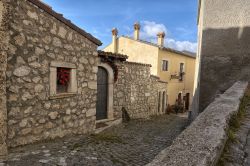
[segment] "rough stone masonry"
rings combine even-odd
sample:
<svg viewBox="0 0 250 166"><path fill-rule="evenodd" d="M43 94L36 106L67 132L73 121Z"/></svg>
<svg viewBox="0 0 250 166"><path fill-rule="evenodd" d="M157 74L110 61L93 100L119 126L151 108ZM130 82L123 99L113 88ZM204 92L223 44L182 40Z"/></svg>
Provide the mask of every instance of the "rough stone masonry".
<svg viewBox="0 0 250 166"><path fill-rule="evenodd" d="M7 140L6 142L8 147L13 147L46 139L51 139L71 134L81 134L90 132L95 129L96 86L96 77L98 56L97 51L98 42L92 40L77 32L55 17L51 17L51 11L47 12L36 6L35 2L39 5L44 5L36 1L20 0L22 1L10 0L3 3L9 5L8 27L9 25L8 33L11 39L8 44L8 50L5 54L8 58L6 75L7 105L8 118L7 122L8 128ZM63 96L51 96L51 85L50 69L52 64L71 65L77 67L76 78L77 85L75 93L67 94Z"/></svg>
<svg viewBox="0 0 250 166"><path fill-rule="evenodd" d="M8 7L6 3L3 2L5 1L0 1L0 36L1 40L0 45L0 83L1 81L0 88L0 158L1 158L7 154L7 149L6 140L7 126L6 121L7 117L6 98L6 76L5 76L7 64L7 54L8 48L7 44L9 39L7 31L8 25L7 27L8 11Z"/></svg>
<svg viewBox="0 0 250 166"><path fill-rule="evenodd" d="M77 27L61 15L53 11L50 7L38 0L1 0L0 3L0 55L0 138L0 158L6 156L8 148L32 143L40 141L78 134L84 134L94 132L96 125L97 80L98 67L100 64L100 57L98 57L97 48L101 43L99 40ZM116 61L119 73L117 82L112 82L114 85L113 111L112 120L121 119L123 106L133 118L144 118L154 114L162 114L164 111L162 105L160 113L155 110L159 107L157 103L165 104L162 100L158 100L158 92L166 89L167 83L155 78L150 75L150 65L142 64L138 64L130 62ZM57 71L61 68L67 68L70 74L69 83L68 87L63 89L64 93L58 93L58 78Z"/></svg>

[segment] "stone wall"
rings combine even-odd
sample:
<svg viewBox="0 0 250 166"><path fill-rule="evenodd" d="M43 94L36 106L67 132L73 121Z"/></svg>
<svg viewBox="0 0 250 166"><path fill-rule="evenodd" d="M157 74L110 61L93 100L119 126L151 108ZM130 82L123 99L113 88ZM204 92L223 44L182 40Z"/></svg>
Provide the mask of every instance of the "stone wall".
<svg viewBox="0 0 250 166"><path fill-rule="evenodd" d="M224 146L227 140L227 133L229 126L229 122L232 116L238 112L240 101L243 96L248 84L247 82L237 82L223 94L218 97L192 122L190 126L186 129L174 140L172 145L161 152L148 166L168 166L172 165L177 166L212 166L216 164L224 148Z"/></svg>
<svg viewBox="0 0 250 166"><path fill-rule="evenodd" d="M8 26L7 22L8 18L8 5L6 1L5 0L1 0L0 3L0 51L0 83L1 81L0 88L0 159L5 157L7 154L6 136L7 130L7 116L6 97L6 77L7 59L8 44L9 40Z"/></svg>
<svg viewBox="0 0 250 166"><path fill-rule="evenodd" d="M231 86L232 86L235 81L241 80L250 81L250 49L249 45L250 39L250 18L248 17L250 9L250 0L244 0L237 1L233 0L201 0L199 24L199 44L198 55L201 59L200 88L200 111L204 110L208 104L212 102L217 95L222 93Z"/></svg>
<svg viewBox="0 0 250 166"><path fill-rule="evenodd" d="M97 78L96 78L98 58L97 53L97 45L45 11L31 3L32 1L22 0L18 1L14 0L10 0L10 6L11 14L9 17L10 42L8 54L7 77L7 99L8 121L8 137L7 142L9 147L27 144L46 139L52 139L56 137L62 137L66 135L77 134L81 134L91 132L95 129L95 122L97 83ZM59 63L64 62L72 64L76 67L77 88L76 93L53 98L50 95L50 66L53 62ZM1 104L5 102L2 99ZM2 113L2 106L0 114ZM2 53L1 55L7 55Z"/></svg>
<svg viewBox="0 0 250 166"><path fill-rule="evenodd" d="M167 86L167 82L161 82L158 78L150 76L150 65L143 64L130 62L117 62L116 64L118 67L118 78L117 82L114 87L114 110L115 118L121 117L122 112L121 111L123 106L131 118L147 118L151 115L155 115L164 113L166 113L162 111L158 112L158 93L159 91L163 92L164 90L166 93Z"/></svg>

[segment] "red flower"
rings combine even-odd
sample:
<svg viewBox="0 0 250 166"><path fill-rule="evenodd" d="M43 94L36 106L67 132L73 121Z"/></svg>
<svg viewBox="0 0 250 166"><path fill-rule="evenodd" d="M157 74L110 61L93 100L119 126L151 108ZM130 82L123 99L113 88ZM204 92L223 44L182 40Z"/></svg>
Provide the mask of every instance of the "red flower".
<svg viewBox="0 0 250 166"><path fill-rule="evenodd" d="M61 85L67 86L70 80L70 69L66 68L57 68L57 82Z"/></svg>

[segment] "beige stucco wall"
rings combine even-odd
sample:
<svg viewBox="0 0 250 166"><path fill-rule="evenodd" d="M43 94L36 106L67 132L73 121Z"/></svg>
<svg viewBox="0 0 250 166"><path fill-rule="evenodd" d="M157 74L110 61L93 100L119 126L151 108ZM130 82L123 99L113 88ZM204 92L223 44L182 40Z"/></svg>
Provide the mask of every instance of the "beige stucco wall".
<svg viewBox="0 0 250 166"><path fill-rule="evenodd" d="M236 1L234 0L202 0L200 11L199 28L199 42L200 44L198 54L201 58L200 88L200 111L204 110L208 104L212 102L216 96L224 92L228 88L233 85L234 82L238 80L250 80L250 76L249 72L250 66L250 49L249 45L250 39L249 37L250 33L250 0L244 0Z"/></svg>
<svg viewBox="0 0 250 166"><path fill-rule="evenodd" d="M159 49L158 66L158 71L157 75L162 79L160 80L167 81L168 83L167 93L168 95L168 102L170 105L175 104L175 100L177 99L179 93L181 92L183 97L186 93L190 93L190 102L191 104L192 99L194 79L195 65L195 58L192 58L174 53L168 51L160 50ZM184 63L184 73L185 71L184 80L182 81L177 80L179 79L171 79L171 75L177 74L178 76L179 72L180 63ZM162 71L162 60L168 60L168 71Z"/></svg>
<svg viewBox="0 0 250 166"><path fill-rule="evenodd" d="M193 90L195 67L195 58L192 58L168 51L159 49L159 47L138 41L122 36L117 39L117 49L118 53L124 54L129 56L128 61L144 63L152 65L151 69L151 73L160 77L161 80L168 82L167 86L168 104L172 105L175 104L175 100L176 100L179 92L183 93L183 97L186 93L190 93L190 103L192 102ZM180 63L184 63L185 72L184 81L180 82L178 79L170 80L171 74L179 74L179 67ZM169 71L162 71L162 60L169 60ZM104 47L104 51L110 52L114 52L113 42L105 48Z"/></svg>
<svg viewBox="0 0 250 166"><path fill-rule="evenodd" d="M139 42L135 40L131 39L122 36L117 39L117 49L118 53L124 54L129 56L128 61L144 63L153 65L152 66L151 68L151 72L153 75L157 75L157 67L158 63L157 59L158 53L158 48L145 43ZM113 43L112 43L105 48L104 47L104 51L111 52L113 52Z"/></svg>

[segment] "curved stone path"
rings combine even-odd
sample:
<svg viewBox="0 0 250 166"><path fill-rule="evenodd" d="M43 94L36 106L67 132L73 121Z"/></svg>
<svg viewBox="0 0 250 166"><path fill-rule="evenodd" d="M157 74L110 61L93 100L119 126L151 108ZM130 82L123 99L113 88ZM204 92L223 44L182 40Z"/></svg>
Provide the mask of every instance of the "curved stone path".
<svg viewBox="0 0 250 166"><path fill-rule="evenodd" d="M168 146L170 146L174 138L178 136L187 124L187 118L174 115L163 115L160 117L154 117L150 120L144 121L138 120L125 123L119 125L111 128L101 133L96 135L76 137L73 136L65 139L60 139L48 142L31 145L13 149L10 150L9 160L5 164L11 166L23 166L32 165L39 166L43 165L80 166L86 165L101 166L113 166L111 165L120 166L125 165L138 166L147 164L162 150Z"/></svg>

